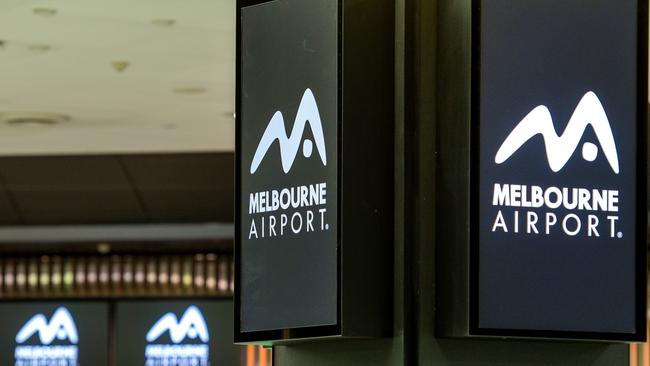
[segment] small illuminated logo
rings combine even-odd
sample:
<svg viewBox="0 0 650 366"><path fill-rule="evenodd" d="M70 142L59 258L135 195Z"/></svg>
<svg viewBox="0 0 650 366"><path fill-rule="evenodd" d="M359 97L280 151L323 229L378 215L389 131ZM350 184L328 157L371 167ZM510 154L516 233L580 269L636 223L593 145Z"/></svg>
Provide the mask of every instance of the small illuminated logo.
<svg viewBox="0 0 650 366"><path fill-rule="evenodd" d="M615 174L619 174L619 163L616 145L608 118L603 106L597 95L591 91L585 94L577 106L563 134L557 135L550 111L546 106L541 105L532 110L516 127L507 138L499 149L495 158L496 164L501 164L506 161L527 142L536 135L540 134L544 140L547 158L550 168L555 172L562 170L577 148L588 126L592 127L594 131L605 156ZM582 156L587 161L593 162L597 158L599 150L598 145L588 142L583 145Z"/></svg>
<svg viewBox="0 0 650 366"><path fill-rule="evenodd" d="M179 321L175 314L171 313L167 313L159 320L153 326L146 336L147 342L153 342L166 332L169 331L172 342L176 344L180 343L187 338L193 339L200 338L201 341L208 342L209 338L208 329L202 314L196 306L189 306Z"/></svg>
<svg viewBox="0 0 650 366"><path fill-rule="evenodd" d="M71 313L64 307L60 307L54 313L49 321L44 314L38 314L29 319L17 334L15 339L18 345L17 345L14 353L16 361L16 365L45 365L76 366L78 357L78 346L79 338L77 328ZM23 345L36 334L38 335L39 345ZM69 345L51 345L56 341L64 343L69 343Z"/></svg>
<svg viewBox="0 0 650 366"><path fill-rule="evenodd" d="M55 339L62 340L68 340L73 344L78 344L78 334L76 326L71 314L66 308L61 307L56 310L49 323L43 314L38 314L34 316L21 328L16 337L16 343L23 343L36 333L38 333L41 344L48 345L52 343Z"/></svg>
<svg viewBox="0 0 650 366"><path fill-rule="evenodd" d="M323 165L327 165L324 135L320 115L315 97L312 91L308 88L304 93L299 106L290 136L286 132L284 118L282 112L278 111L274 114L267 127L256 150L250 169L250 173L254 174L258 169L266 154L274 142L277 140L280 148L280 154L283 170L285 174L290 171L300 148L301 142L303 143L303 155L307 158L311 157L313 150L313 142L308 139L303 141L303 136L306 124L310 125L314 138L317 150L320 156Z"/></svg>
<svg viewBox="0 0 650 366"><path fill-rule="evenodd" d="M170 312L163 315L146 334L147 345L145 350L146 366L181 365L209 366L209 347L208 343L210 339L208 328L202 313L197 306L191 305L186 310L179 320L175 313ZM168 333L172 344L153 344L164 335Z"/></svg>

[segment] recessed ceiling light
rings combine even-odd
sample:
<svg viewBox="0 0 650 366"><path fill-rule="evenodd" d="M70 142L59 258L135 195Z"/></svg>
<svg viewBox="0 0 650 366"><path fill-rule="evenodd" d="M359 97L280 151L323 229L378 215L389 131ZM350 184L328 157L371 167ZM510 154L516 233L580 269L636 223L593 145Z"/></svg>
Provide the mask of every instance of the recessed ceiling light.
<svg viewBox="0 0 650 366"><path fill-rule="evenodd" d="M176 87L172 90L176 93L181 94L202 94L206 92L206 88L202 87Z"/></svg>
<svg viewBox="0 0 650 366"><path fill-rule="evenodd" d="M54 126L69 121L70 117L66 115L60 114L36 112L10 112L6 113L0 113L0 122L12 126Z"/></svg>
<svg viewBox="0 0 650 366"><path fill-rule="evenodd" d="M101 254L105 254L103 255L110 253L111 249L111 245L109 243L103 242L104 243L99 243L97 246L97 251Z"/></svg>
<svg viewBox="0 0 650 366"><path fill-rule="evenodd" d="M171 27L175 25L176 21L177 20L171 19L154 19L153 21L152 19L152 24L156 26L165 27Z"/></svg>
<svg viewBox="0 0 650 366"><path fill-rule="evenodd" d="M58 10L53 8L37 7L38 8L33 8L33 12L35 15L44 16L53 16L57 14Z"/></svg>
<svg viewBox="0 0 650 366"><path fill-rule="evenodd" d="M51 51L51 46L46 44L32 44L27 46L28 50L35 53L44 53L49 51L50 49Z"/></svg>
<svg viewBox="0 0 650 366"><path fill-rule="evenodd" d="M119 72L121 72L125 71L128 67L130 63L127 61L112 61L111 64L114 69Z"/></svg>

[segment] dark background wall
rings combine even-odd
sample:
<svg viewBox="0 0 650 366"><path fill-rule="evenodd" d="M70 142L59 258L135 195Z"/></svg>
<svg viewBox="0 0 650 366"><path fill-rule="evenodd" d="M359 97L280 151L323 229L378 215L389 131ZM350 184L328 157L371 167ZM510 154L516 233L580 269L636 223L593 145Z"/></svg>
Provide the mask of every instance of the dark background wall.
<svg viewBox="0 0 650 366"><path fill-rule="evenodd" d="M394 339L308 343L275 348L275 363L280 366L315 365L439 365L443 366L488 365L628 365L628 345L620 344L497 340L477 341L436 339L434 335L435 308L435 201L436 173L436 124L450 118L469 119L469 68L470 0L396 0L396 119L395 181L396 185L396 224L394 280L395 290ZM462 79L452 78L445 68L450 64L467 71Z"/></svg>

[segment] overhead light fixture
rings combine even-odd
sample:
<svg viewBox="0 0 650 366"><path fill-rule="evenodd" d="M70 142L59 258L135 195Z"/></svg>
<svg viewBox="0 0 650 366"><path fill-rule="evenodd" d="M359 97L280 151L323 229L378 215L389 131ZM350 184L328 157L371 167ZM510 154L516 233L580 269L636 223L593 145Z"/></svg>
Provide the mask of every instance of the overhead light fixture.
<svg viewBox="0 0 650 366"><path fill-rule="evenodd" d="M153 21L152 19L152 24L156 26L163 27L171 27L175 25L176 21L177 20L171 19L154 19Z"/></svg>
<svg viewBox="0 0 650 366"><path fill-rule="evenodd" d="M53 8L37 7L38 8L33 8L33 13L36 15L50 17L56 15L58 12L58 10Z"/></svg>
<svg viewBox="0 0 650 366"><path fill-rule="evenodd" d="M111 252L111 245L108 243L104 242L97 244L97 249L98 253L105 255Z"/></svg>
<svg viewBox="0 0 650 366"><path fill-rule="evenodd" d="M34 53L44 53L49 51L50 49L51 51L51 46L46 44L32 44L27 46L28 50Z"/></svg>
<svg viewBox="0 0 650 366"><path fill-rule="evenodd" d="M11 126L52 126L67 122L71 119L69 115L51 113L33 112L8 112L6 113L0 113L0 123L2 123Z"/></svg>
<svg viewBox="0 0 650 366"><path fill-rule="evenodd" d="M190 95L195 94L203 94L207 91L206 88L202 87L196 87L192 86L190 87L176 87L172 90L176 93L181 94L186 94Z"/></svg>
<svg viewBox="0 0 650 366"><path fill-rule="evenodd" d="M122 72L126 70L130 64L128 61L112 61L111 64L114 69L118 72Z"/></svg>

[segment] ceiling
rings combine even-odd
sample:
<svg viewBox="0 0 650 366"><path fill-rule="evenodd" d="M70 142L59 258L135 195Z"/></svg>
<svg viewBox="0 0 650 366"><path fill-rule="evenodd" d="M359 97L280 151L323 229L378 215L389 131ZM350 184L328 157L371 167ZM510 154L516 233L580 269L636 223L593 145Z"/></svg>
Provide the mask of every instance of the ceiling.
<svg viewBox="0 0 650 366"><path fill-rule="evenodd" d="M232 222L234 209L234 161L232 153L158 154L61 156L0 157L0 228L5 226L44 225L77 225L179 223Z"/></svg>
<svg viewBox="0 0 650 366"><path fill-rule="evenodd" d="M234 86L235 0L0 0L0 127L0 156L33 155L199 152L228 152L234 150ZM56 124L8 123L8 117L26 119L65 116Z"/></svg>
<svg viewBox="0 0 650 366"><path fill-rule="evenodd" d="M0 134L0 155L89 154L180 152L221 152L234 150L234 36L235 0L1 0L0 5ZM65 115L58 123L7 123L7 117L17 116L23 121Z"/></svg>

